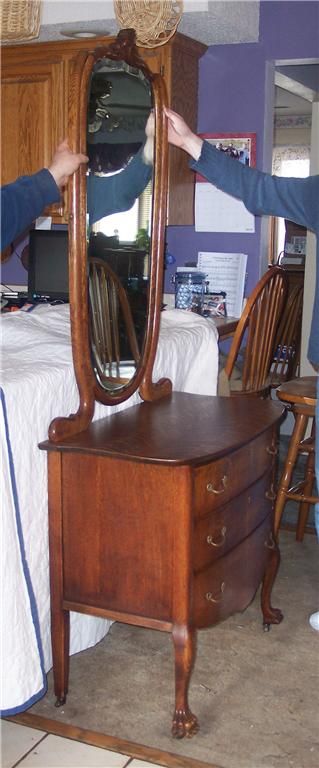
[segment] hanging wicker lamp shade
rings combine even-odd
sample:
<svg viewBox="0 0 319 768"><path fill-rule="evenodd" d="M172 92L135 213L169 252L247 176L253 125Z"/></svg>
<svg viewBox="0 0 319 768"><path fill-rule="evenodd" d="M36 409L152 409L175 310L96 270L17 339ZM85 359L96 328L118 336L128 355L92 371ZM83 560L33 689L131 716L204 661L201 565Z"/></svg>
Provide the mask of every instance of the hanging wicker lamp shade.
<svg viewBox="0 0 319 768"><path fill-rule="evenodd" d="M183 13L183 4L182 0L114 0L114 7L116 18L121 28L133 28L136 33L136 45L147 48L153 48L164 44L172 37L176 30Z"/></svg>
<svg viewBox="0 0 319 768"><path fill-rule="evenodd" d="M40 29L40 12L41 0L0 0L0 30L2 42L16 42L32 39L38 37Z"/></svg>

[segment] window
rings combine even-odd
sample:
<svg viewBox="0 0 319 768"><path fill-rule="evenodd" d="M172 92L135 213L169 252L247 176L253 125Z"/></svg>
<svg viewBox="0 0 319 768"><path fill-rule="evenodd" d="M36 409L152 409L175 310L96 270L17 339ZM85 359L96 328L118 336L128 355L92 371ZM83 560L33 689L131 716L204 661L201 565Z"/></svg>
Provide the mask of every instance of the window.
<svg viewBox="0 0 319 768"><path fill-rule="evenodd" d="M152 182L150 181L148 185L129 211L122 212L108 216L95 223L92 228L94 232L101 232L107 236L118 236L120 242L125 243L134 243L139 229L145 229L150 235L151 219L151 210Z"/></svg>
<svg viewBox="0 0 319 768"><path fill-rule="evenodd" d="M308 176L310 171L310 146L288 146L286 147L275 147L273 155L273 166L272 173L278 176L289 177L304 178ZM273 263L277 263L284 252L285 238L285 220L279 217L276 222L276 231L274 239L274 244Z"/></svg>

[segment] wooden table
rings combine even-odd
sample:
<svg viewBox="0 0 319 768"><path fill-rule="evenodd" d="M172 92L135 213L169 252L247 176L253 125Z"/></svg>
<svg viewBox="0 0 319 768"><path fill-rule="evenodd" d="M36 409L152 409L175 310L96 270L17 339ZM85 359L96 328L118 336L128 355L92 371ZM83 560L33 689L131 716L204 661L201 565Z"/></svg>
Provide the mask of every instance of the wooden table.
<svg viewBox="0 0 319 768"><path fill-rule="evenodd" d="M211 318L218 331L220 341L222 341L233 336L237 327L239 319L234 317L229 316L225 317L216 317Z"/></svg>

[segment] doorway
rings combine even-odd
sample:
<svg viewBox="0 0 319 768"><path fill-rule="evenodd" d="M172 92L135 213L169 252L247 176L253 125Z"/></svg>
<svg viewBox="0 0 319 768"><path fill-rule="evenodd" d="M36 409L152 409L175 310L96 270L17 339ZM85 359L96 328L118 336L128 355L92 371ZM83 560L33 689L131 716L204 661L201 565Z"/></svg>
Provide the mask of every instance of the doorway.
<svg viewBox="0 0 319 768"><path fill-rule="evenodd" d="M272 173L279 176L306 178L310 171L312 104L318 98L319 88L319 63L312 61L308 63L296 61L294 62L278 62L275 67L275 87L273 141ZM284 219L277 218L272 223L270 262L304 266L306 247L306 230L290 227Z"/></svg>

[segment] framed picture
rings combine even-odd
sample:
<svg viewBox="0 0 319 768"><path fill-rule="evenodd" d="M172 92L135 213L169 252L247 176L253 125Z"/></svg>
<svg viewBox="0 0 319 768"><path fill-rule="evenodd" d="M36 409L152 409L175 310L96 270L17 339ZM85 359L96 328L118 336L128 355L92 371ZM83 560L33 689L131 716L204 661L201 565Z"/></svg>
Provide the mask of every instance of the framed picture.
<svg viewBox="0 0 319 768"><path fill-rule="evenodd" d="M216 134L208 133L199 135L218 149L231 157L248 166L255 166L256 162L256 133L224 133Z"/></svg>

